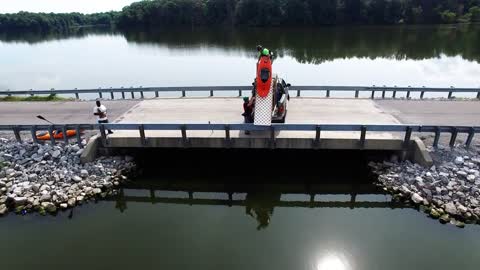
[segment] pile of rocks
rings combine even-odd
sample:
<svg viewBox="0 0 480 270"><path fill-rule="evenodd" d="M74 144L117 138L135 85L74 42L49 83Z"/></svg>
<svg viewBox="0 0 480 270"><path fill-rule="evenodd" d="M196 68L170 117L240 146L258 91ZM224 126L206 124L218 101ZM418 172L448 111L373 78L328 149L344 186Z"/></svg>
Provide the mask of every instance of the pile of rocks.
<svg viewBox="0 0 480 270"><path fill-rule="evenodd" d="M26 143L18 143L14 141L0 138L0 215L4 215L10 210L22 213L37 211L42 214L55 213L59 209L71 208L91 198L98 196L104 197L123 181L127 179L128 175L134 170L135 166L131 157L103 157L91 163L80 164L80 156L83 150L77 144L58 145Z"/></svg>
<svg viewBox="0 0 480 270"><path fill-rule="evenodd" d="M423 210L433 218L439 219L443 223L451 223L461 227L466 223L480 223L480 153L475 149L468 150L462 147L451 149L441 147L435 150L430 149L435 165L430 168L425 168L407 161L399 163L395 162L371 163L370 165L378 176L379 185L392 194L395 200L409 200L418 205L422 205Z"/></svg>

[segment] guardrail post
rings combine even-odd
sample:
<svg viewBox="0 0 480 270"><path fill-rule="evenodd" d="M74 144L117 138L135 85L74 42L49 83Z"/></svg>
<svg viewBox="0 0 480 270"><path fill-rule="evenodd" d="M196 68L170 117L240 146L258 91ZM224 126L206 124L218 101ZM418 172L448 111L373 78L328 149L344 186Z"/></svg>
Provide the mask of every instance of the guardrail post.
<svg viewBox="0 0 480 270"><path fill-rule="evenodd" d="M33 125L31 128L31 133L32 139L34 143L38 144L38 140L36 134L36 125Z"/></svg>
<svg viewBox="0 0 480 270"><path fill-rule="evenodd" d="M214 95L214 91L212 90L210 90L210 97L213 97Z"/></svg>
<svg viewBox="0 0 480 270"><path fill-rule="evenodd" d="M275 146L276 142L275 131L275 126L270 126L270 148L273 149L274 149L276 145Z"/></svg>
<svg viewBox="0 0 480 270"><path fill-rule="evenodd" d="M81 133L80 126L78 125L75 126L76 133L76 137L78 146L81 148L83 148L81 137Z"/></svg>
<svg viewBox="0 0 480 270"><path fill-rule="evenodd" d="M435 127L435 135L433 145L434 148L437 148L438 146L439 141L441 134L440 129L437 125L437 127Z"/></svg>
<svg viewBox="0 0 480 270"><path fill-rule="evenodd" d="M141 141L141 143L144 147L147 143L147 140L146 139L144 125L142 124L140 125L139 126L139 130Z"/></svg>
<svg viewBox="0 0 480 270"><path fill-rule="evenodd" d="M230 125L225 125L225 131L226 141L225 139L226 148L230 148L231 146L231 142L230 129Z"/></svg>
<svg viewBox="0 0 480 270"><path fill-rule="evenodd" d="M320 146L321 130L321 126L316 126L316 134L315 138L314 145L315 148L319 148Z"/></svg>
<svg viewBox="0 0 480 270"><path fill-rule="evenodd" d="M50 125L48 129L48 131L50 135L50 140L53 146L55 143L55 139L53 131L53 125Z"/></svg>
<svg viewBox="0 0 480 270"><path fill-rule="evenodd" d="M326 90L326 97L329 98L330 96L330 90Z"/></svg>
<svg viewBox="0 0 480 270"><path fill-rule="evenodd" d="M475 134L475 130L472 126L469 131L465 146L467 147L465 148L469 148L472 142L473 138Z"/></svg>
<svg viewBox="0 0 480 270"><path fill-rule="evenodd" d="M22 143L22 141L19 129L16 125L13 129L15 137L17 141L17 142Z"/></svg>
<svg viewBox="0 0 480 270"><path fill-rule="evenodd" d="M450 141L449 146L453 148L455 146L455 142L458 134L458 129L455 127L454 126Z"/></svg>
<svg viewBox="0 0 480 270"><path fill-rule="evenodd" d="M62 127L62 133L65 145L66 144L70 143L69 142L69 139L67 135L67 128L64 124Z"/></svg>
<svg viewBox="0 0 480 270"><path fill-rule="evenodd" d="M448 99L452 99L453 92L451 90L448 95ZM452 86L449 88L453 89L455 87Z"/></svg>
<svg viewBox="0 0 480 270"><path fill-rule="evenodd" d="M408 126L405 133L404 142L404 148L407 148L409 144L409 142L411 138L412 131L412 127Z"/></svg>
<svg viewBox="0 0 480 270"><path fill-rule="evenodd" d="M106 137L105 126L102 124L100 124L99 127L101 135L103 145L105 146L108 145L107 136Z"/></svg>
<svg viewBox="0 0 480 270"><path fill-rule="evenodd" d="M362 126L361 129L360 144L362 148L364 148L366 139L366 133L367 129L366 126Z"/></svg>
<svg viewBox="0 0 480 270"><path fill-rule="evenodd" d="M355 98L358 98L359 96L359 90L355 90Z"/></svg>
<svg viewBox="0 0 480 270"><path fill-rule="evenodd" d="M181 128L182 137L183 145L184 147L188 147L188 140L186 131L186 127L184 124Z"/></svg>
<svg viewBox="0 0 480 270"><path fill-rule="evenodd" d="M79 97L79 93L77 92L75 92L76 99L79 100L80 98ZM78 90L76 87L74 90Z"/></svg>

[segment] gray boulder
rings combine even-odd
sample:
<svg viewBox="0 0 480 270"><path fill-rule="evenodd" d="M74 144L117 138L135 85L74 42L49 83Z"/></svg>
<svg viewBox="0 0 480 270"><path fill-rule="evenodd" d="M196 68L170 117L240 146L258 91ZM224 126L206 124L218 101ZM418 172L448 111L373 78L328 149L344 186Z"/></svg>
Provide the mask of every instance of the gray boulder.
<svg viewBox="0 0 480 270"><path fill-rule="evenodd" d="M445 211L447 213L451 215L458 215L458 211L453 202L450 202L444 205Z"/></svg>
<svg viewBox="0 0 480 270"><path fill-rule="evenodd" d="M23 205L27 202L27 198L25 197L15 197L14 200L14 202L16 206Z"/></svg>
<svg viewBox="0 0 480 270"><path fill-rule="evenodd" d="M58 150L56 150L52 152L51 156L54 158L58 158L61 154L62 153Z"/></svg>
<svg viewBox="0 0 480 270"><path fill-rule="evenodd" d="M7 205L1 204L0 207L0 216L3 215L5 215L8 211L7 207L5 206Z"/></svg>
<svg viewBox="0 0 480 270"><path fill-rule="evenodd" d="M80 171L80 176L83 178L87 178L89 176L89 172L86 170L84 169Z"/></svg>
<svg viewBox="0 0 480 270"><path fill-rule="evenodd" d="M462 157L456 157L456 159L454 161L455 164L458 165L462 165L464 162L464 158Z"/></svg>
<svg viewBox="0 0 480 270"><path fill-rule="evenodd" d="M418 204L424 201L423 200L423 199L419 194L415 193L411 196L411 200L415 203Z"/></svg>

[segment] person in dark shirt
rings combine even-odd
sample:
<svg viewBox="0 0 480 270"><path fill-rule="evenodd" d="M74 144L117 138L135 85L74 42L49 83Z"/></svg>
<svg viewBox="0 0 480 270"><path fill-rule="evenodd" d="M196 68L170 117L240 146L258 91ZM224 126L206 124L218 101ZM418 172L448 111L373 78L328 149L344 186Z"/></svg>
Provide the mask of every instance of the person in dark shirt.
<svg viewBox="0 0 480 270"><path fill-rule="evenodd" d="M245 119L245 123L252 123L253 121L253 103L248 97L244 97L243 99L244 101L243 106L244 112L242 115Z"/></svg>
<svg viewBox="0 0 480 270"><path fill-rule="evenodd" d="M253 111L254 109L254 101L255 97L252 97L250 100L248 97L244 97L243 100L244 100L243 107L244 111L242 114L243 117L244 115L244 122L247 123L253 123L254 121ZM249 136L250 132L249 130L245 130L245 134Z"/></svg>

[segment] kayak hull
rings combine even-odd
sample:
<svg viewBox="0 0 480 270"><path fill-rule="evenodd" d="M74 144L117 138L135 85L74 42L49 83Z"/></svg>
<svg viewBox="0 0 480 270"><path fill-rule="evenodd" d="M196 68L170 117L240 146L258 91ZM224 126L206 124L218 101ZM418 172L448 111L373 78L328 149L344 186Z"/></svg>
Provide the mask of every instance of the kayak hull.
<svg viewBox="0 0 480 270"><path fill-rule="evenodd" d="M272 81L272 62L270 58L266 56L262 56L259 61L257 66L256 87L257 92L260 97L266 97L268 94L270 90Z"/></svg>
<svg viewBox="0 0 480 270"><path fill-rule="evenodd" d="M48 132L44 134L37 135L37 139L40 140L50 140L51 138L50 134ZM63 132L58 132L57 134L57 131L53 131L54 138L57 139L64 139ZM67 137L71 137L76 136L77 133L76 130L67 130L66 132Z"/></svg>

